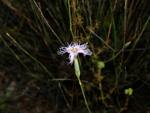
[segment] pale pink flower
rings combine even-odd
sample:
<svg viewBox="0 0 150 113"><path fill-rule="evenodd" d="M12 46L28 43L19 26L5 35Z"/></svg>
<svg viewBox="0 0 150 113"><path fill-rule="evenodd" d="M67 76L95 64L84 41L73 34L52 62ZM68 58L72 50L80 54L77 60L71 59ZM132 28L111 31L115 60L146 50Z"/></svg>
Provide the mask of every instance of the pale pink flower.
<svg viewBox="0 0 150 113"><path fill-rule="evenodd" d="M59 55L63 55L65 53L69 53L69 60L70 60L69 64L72 64L75 58L75 56L76 58L79 53L85 54L84 55L84 56L88 55L92 55L92 51L91 53L90 49L88 49L88 43L82 44L81 46L80 42L78 43L76 43L72 42L71 44L67 44L67 47L60 47L58 53Z"/></svg>

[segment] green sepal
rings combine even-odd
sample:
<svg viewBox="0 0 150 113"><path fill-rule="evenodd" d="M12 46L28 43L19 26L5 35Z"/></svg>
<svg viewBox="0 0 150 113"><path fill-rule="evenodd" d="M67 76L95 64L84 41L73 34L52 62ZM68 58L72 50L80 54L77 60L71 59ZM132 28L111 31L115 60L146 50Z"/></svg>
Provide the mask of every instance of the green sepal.
<svg viewBox="0 0 150 113"><path fill-rule="evenodd" d="M74 63L75 73L77 77L80 77L80 69L79 65L78 60L79 59L75 58Z"/></svg>

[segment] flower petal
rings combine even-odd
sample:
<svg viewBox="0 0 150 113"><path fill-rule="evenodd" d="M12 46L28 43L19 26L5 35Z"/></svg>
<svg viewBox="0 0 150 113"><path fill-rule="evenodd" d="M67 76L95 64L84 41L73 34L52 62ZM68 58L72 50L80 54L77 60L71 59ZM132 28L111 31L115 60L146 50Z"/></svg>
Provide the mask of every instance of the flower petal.
<svg viewBox="0 0 150 113"><path fill-rule="evenodd" d="M58 55L63 55L65 53L69 53L69 60L70 60L69 64L72 64L75 58L75 56L76 58L79 53L85 54L84 55L84 56L88 55L92 55L92 51L91 53L90 49L88 49L88 42L84 44L80 44L80 42L76 43L73 42L70 44L67 43L67 47L61 47L58 52Z"/></svg>

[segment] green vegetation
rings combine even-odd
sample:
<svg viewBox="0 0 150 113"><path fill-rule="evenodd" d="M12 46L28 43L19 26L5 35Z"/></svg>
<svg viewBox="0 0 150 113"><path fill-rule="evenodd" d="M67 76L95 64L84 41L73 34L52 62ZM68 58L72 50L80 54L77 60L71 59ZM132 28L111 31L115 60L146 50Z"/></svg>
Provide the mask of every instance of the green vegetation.
<svg viewBox="0 0 150 113"><path fill-rule="evenodd" d="M15 0L2 0L0 3L0 56L0 111L3 113L45 113L49 112L64 113L76 112L77 113L86 113L90 111L93 113L129 113L134 112L149 113L150 97L149 99L150 91L150 51L150 14L149 0L64 0L26 0L17 1ZM78 58L78 62L79 64L77 68L80 73L80 78L75 77L74 65L67 65L68 59L68 54L61 56L57 53L59 48L72 42L79 42L83 43L88 42L89 48L93 54L85 57L81 54Z"/></svg>

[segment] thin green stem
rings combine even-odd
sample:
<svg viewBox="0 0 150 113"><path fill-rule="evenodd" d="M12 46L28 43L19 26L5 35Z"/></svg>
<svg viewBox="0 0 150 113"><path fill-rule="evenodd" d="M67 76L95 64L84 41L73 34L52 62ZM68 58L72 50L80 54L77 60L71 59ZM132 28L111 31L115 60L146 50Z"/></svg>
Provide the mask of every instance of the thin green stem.
<svg viewBox="0 0 150 113"><path fill-rule="evenodd" d="M99 19L99 17L101 5L101 0L99 0L98 9L98 10L96 18L97 22Z"/></svg>
<svg viewBox="0 0 150 113"><path fill-rule="evenodd" d="M122 48L115 56L113 52L113 57L105 61L104 62L104 63L108 63L109 61L114 60L119 54L120 56L120 54L123 50Z"/></svg>
<svg viewBox="0 0 150 113"><path fill-rule="evenodd" d="M55 77L47 70L47 69L44 65L35 58L24 49L12 36L11 37L9 33L6 33L8 37L12 39L15 44L26 54L32 59L40 65L48 74L50 76L53 78Z"/></svg>
<svg viewBox="0 0 150 113"><path fill-rule="evenodd" d="M150 15L145 23L143 28L141 32L135 41L134 45L132 46L132 50L126 60L127 62L133 52L133 50L139 41L146 27L147 26L150 19Z"/></svg>
<svg viewBox="0 0 150 113"><path fill-rule="evenodd" d="M37 77L33 74L32 73L29 69L22 61L18 55L12 50L14 49L11 49L5 40L0 36L0 38L4 43L7 47L12 53L16 58L23 66L28 72L30 76L35 77L33 78L40 79Z"/></svg>
<svg viewBox="0 0 150 113"><path fill-rule="evenodd" d="M90 13L92 13L90 7L89 0L88 0L87 4L88 14L89 12L89 17L90 25L92 25L92 17L91 19L92 14Z"/></svg>
<svg viewBox="0 0 150 113"><path fill-rule="evenodd" d="M88 105L85 94L83 89L81 80L80 79L80 68L77 57L75 57L74 62L75 73L77 78L78 78L78 81L82 92L82 96L83 95L86 106L89 112L90 113L91 113L91 112Z"/></svg>
<svg viewBox="0 0 150 113"><path fill-rule="evenodd" d="M70 31L73 38L75 41L74 35L72 29L72 23L71 14L70 1L71 0L68 0L69 13L69 17L70 27Z"/></svg>
<svg viewBox="0 0 150 113"><path fill-rule="evenodd" d="M79 84L82 92L82 96L83 95L86 106L89 112L90 113L91 113L90 109L89 108L85 94L83 88L82 83L79 76L78 78L77 76Z"/></svg>
<svg viewBox="0 0 150 113"><path fill-rule="evenodd" d="M88 30L91 32L98 38L107 46L114 52L116 51L110 46L99 36L90 29Z"/></svg>
<svg viewBox="0 0 150 113"><path fill-rule="evenodd" d="M146 22L145 23L145 24L141 32L135 42L133 46L134 49L135 47L139 41L146 27L147 26L150 19L150 16L149 16Z"/></svg>

